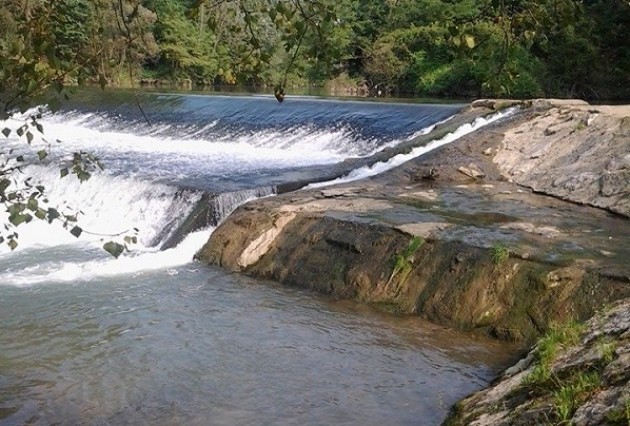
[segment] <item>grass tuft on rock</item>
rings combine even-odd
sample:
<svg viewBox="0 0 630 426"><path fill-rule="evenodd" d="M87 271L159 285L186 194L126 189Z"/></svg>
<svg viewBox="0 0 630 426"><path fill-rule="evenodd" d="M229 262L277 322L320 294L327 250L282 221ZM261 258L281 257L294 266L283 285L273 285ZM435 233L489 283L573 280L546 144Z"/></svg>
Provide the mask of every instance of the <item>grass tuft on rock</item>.
<svg viewBox="0 0 630 426"><path fill-rule="evenodd" d="M507 248L501 244L497 243L492 248L492 255L493 263L498 266L502 264L508 260L510 256L510 252L508 248Z"/></svg>
<svg viewBox="0 0 630 426"><path fill-rule="evenodd" d="M400 253L396 253L394 256L394 264L393 268L392 273L388 282L389 284L396 275L408 273L411 269L412 264L414 260L413 258L418 249L423 245L424 241L422 238L416 236L411 238L407 247Z"/></svg>
<svg viewBox="0 0 630 426"><path fill-rule="evenodd" d="M579 343L580 335L585 330L585 325L574 320L571 320L561 325L554 324L539 341L535 350L535 355L537 363L532 372L524 381L525 385L533 387L546 387L553 378L552 376L551 365L560 350Z"/></svg>
<svg viewBox="0 0 630 426"><path fill-rule="evenodd" d="M595 390L601 386L601 381L598 372L580 372L571 377L569 381L561 385L553 394L553 406L558 420L563 423L568 423L572 418L577 409L591 394Z"/></svg>

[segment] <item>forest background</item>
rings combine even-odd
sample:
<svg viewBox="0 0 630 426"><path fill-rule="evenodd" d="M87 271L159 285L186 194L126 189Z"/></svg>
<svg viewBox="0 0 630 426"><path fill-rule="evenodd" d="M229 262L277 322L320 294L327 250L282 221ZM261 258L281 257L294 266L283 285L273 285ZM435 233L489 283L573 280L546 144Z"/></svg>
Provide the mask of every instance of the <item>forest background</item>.
<svg viewBox="0 0 630 426"><path fill-rule="evenodd" d="M588 99L629 99L630 91L630 2L626 0L173 0L5 0L0 11L0 92L12 92L17 84L37 86L44 83L97 83L114 86L129 85L131 81L153 84L157 82L186 86L241 85L257 88L279 85L290 87L363 88L373 93L465 98L485 96L520 97L578 97ZM23 75L33 76L25 82Z"/></svg>
<svg viewBox="0 0 630 426"><path fill-rule="evenodd" d="M50 205L44 183L34 183L22 173L25 165L49 161L49 152L54 142L47 139L40 119L47 110L55 111L69 94L68 87L85 84L116 87L140 84L209 88L225 85L288 92L318 87L333 93L353 88L355 93L459 98L490 97L577 97L599 101L630 100L630 0L1 0L0 5L0 119L4 124L0 132L5 138L20 137L29 149L25 152L0 144L0 202L7 210L0 215L0 243L15 249L18 244L17 227L35 219L60 223L78 238L84 231L77 223L77 213L60 211ZM61 178L73 174L82 182L103 167L98 158L87 152L76 152L59 164ZM136 238L132 230L105 243L104 249L117 258Z"/></svg>

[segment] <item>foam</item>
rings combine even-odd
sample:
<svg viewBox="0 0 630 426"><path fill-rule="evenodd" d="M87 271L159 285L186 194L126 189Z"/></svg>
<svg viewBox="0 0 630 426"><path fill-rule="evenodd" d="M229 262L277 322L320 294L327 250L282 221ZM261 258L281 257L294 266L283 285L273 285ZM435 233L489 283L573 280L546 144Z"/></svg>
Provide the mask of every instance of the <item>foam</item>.
<svg viewBox="0 0 630 426"><path fill-rule="evenodd" d="M350 182L361 179L377 175L396 167L404 163L427 153L435 149L455 141L460 138L502 118L509 116L516 112L517 108L511 108L492 115L488 118L482 117L477 118L473 123L467 123L462 125L453 132L448 134L441 139L433 140L424 146L414 148L412 151L406 154L399 154L383 162L378 162L372 165L358 168L352 171L347 175L330 181L314 183L305 187L305 189L317 188L327 186Z"/></svg>

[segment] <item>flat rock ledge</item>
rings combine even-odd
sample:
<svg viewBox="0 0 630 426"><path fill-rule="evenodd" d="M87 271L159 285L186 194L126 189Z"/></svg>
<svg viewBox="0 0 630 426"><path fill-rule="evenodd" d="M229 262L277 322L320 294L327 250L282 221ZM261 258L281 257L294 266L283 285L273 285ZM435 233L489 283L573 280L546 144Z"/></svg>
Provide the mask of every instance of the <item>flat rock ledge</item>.
<svg viewBox="0 0 630 426"><path fill-rule="evenodd" d="M630 143L627 107L593 107L583 102L531 101L514 117L488 126L374 178L328 188L297 191L250 202L240 207L219 226L197 256L201 261L289 285L308 288L339 298L352 298L392 312L419 315L431 321L454 328L482 332L500 339L532 342L555 323L576 319L586 320L602 306L630 296L630 222L630 185L628 180ZM484 103L480 108L488 112L511 105Z"/></svg>

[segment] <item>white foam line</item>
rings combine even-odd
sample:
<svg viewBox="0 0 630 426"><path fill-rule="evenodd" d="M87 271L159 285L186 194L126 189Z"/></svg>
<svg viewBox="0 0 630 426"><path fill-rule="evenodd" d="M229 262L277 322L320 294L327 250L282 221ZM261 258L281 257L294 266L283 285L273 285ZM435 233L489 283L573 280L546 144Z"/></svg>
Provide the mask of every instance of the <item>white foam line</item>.
<svg viewBox="0 0 630 426"><path fill-rule="evenodd" d="M446 123L457 115L454 115L431 125L420 130L416 132L406 139L407 142L421 136L425 135L433 131L437 126ZM400 144L401 142L399 139L392 141L383 145L379 147L369 154L367 156L373 155L386 149L394 147Z"/></svg>
<svg viewBox="0 0 630 426"><path fill-rule="evenodd" d="M16 273L8 273L0 274L0 278L3 284L21 287L26 287L38 284L51 282L62 283L81 281L90 281L98 278L122 275L135 275L152 271L163 270L167 273L177 273L171 269L191 263L194 255L208 239L214 228L208 229L191 233L175 248L163 251L151 252L136 252L131 255L115 259L103 252L103 258L87 261L52 261L26 268Z"/></svg>
<svg viewBox="0 0 630 426"><path fill-rule="evenodd" d="M310 189L350 182L361 179L377 175L396 167L404 163L427 153L439 147L446 145L495 121L513 114L518 108L514 107L497 113L489 117L479 117L472 123L467 123L440 139L434 140L423 146L415 148L410 153L395 155L388 160L383 162L378 162L369 166L364 166L351 171L348 175L329 181L313 183L308 185L303 189Z"/></svg>

